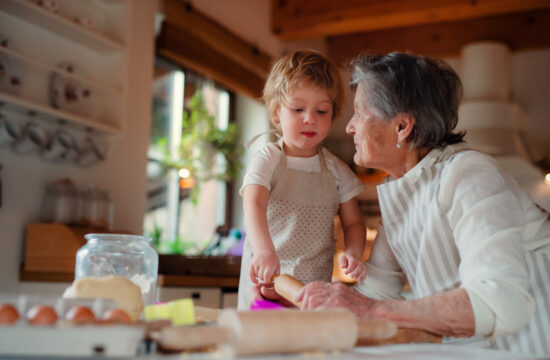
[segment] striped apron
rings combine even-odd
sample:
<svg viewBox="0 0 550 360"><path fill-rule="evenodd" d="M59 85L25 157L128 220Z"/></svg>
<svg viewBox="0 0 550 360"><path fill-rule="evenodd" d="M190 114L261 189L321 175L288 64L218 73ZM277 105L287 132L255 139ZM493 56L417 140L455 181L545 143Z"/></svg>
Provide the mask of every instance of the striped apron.
<svg viewBox="0 0 550 360"><path fill-rule="evenodd" d="M444 214L440 212L437 202L440 177L446 161L458 152L469 149L457 146L455 151L444 151L438 158L428 159L434 162L423 168L417 175L416 181L411 181L405 177L389 181L378 186L378 194L384 227L390 247L407 278L414 298L420 298L460 287L461 283L458 270L460 262L460 258L451 229ZM460 338L444 338L444 342L499 349L517 353L544 356L550 356L550 257L547 253L525 250L523 256L530 275L530 292L536 303L536 313L523 329L516 334L494 338L474 337L466 339Z"/></svg>

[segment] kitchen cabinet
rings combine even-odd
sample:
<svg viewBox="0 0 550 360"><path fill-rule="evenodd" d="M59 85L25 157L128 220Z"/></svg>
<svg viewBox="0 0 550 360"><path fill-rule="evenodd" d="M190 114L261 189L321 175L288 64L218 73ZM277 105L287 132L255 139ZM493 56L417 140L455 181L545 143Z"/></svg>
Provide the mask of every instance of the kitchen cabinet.
<svg viewBox="0 0 550 360"><path fill-rule="evenodd" d="M4 117L11 118L24 124L30 121L37 122L47 128L63 126L72 132L87 134L91 132L109 138L124 133L127 90L127 48L132 0L84 0L80 1L62 0L43 1L33 0L1 0L0 5L0 62L2 66L0 78L0 108ZM58 6L56 12L44 5Z"/></svg>
<svg viewBox="0 0 550 360"><path fill-rule="evenodd" d="M187 298L193 300L194 305L211 308L221 308L222 292L220 288L210 288L176 287L157 287L157 301L162 302L167 302Z"/></svg>

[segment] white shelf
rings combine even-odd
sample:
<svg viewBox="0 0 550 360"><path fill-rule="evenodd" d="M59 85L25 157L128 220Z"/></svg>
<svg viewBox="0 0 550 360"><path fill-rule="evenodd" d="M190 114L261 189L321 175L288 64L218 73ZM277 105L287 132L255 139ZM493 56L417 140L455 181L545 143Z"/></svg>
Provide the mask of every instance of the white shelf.
<svg viewBox="0 0 550 360"><path fill-rule="evenodd" d="M5 47L0 46L0 53L5 53L26 63L31 64L39 68L58 73L68 78L74 79L83 84L91 86L98 90L118 95L122 95L122 91L120 88L107 85L102 82L74 73L72 73L48 63L22 54L18 52Z"/></svg>
<svg viewBox="0 0 550 360"><path fill-rule="evenodd" d="M113 134L121 134L121 129L112 125L102 123L77 115L56 109L9 94L0 91L0 102L4 102L20 112L34 111L39 115L46 118L61 119L87 127L99 130ZM0 0L1 3L4 0Z"/></svg>
<svg viewBox="0 0 550 360"><path fill-rule="evenodd" d="M125 45L93 31L84 28L68 19L50 12L35 4L25 0L0 0L0 10L46 29L74 42L104 53L125 51Z"/></svg>

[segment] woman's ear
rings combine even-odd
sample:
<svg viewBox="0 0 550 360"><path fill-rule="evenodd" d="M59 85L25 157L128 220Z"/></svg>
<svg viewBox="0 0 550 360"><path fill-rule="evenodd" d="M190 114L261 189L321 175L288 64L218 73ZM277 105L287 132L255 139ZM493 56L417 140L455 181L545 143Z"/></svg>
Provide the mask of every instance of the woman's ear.
<svg viewBox="0 0 550 360"><path fill-rule="evenodd" d="M396 116L395 120L395 127L398 143L404 144L414 128L415 120L413 116L405 113L401 113Z"/></svg>

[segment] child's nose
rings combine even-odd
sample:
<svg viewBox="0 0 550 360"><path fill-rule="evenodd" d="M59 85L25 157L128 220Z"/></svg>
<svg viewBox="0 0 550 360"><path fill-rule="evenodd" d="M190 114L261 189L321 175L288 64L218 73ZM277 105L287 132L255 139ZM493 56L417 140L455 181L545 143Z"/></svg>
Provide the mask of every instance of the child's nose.
<svg viewBox="0 0 550 360"><path fill-rule="evenodd" d="M304 119L304 123L310 124L314 124L316 121L316 116L317 116L315 112L313 111L307 111L305 114Z"/></svg>

